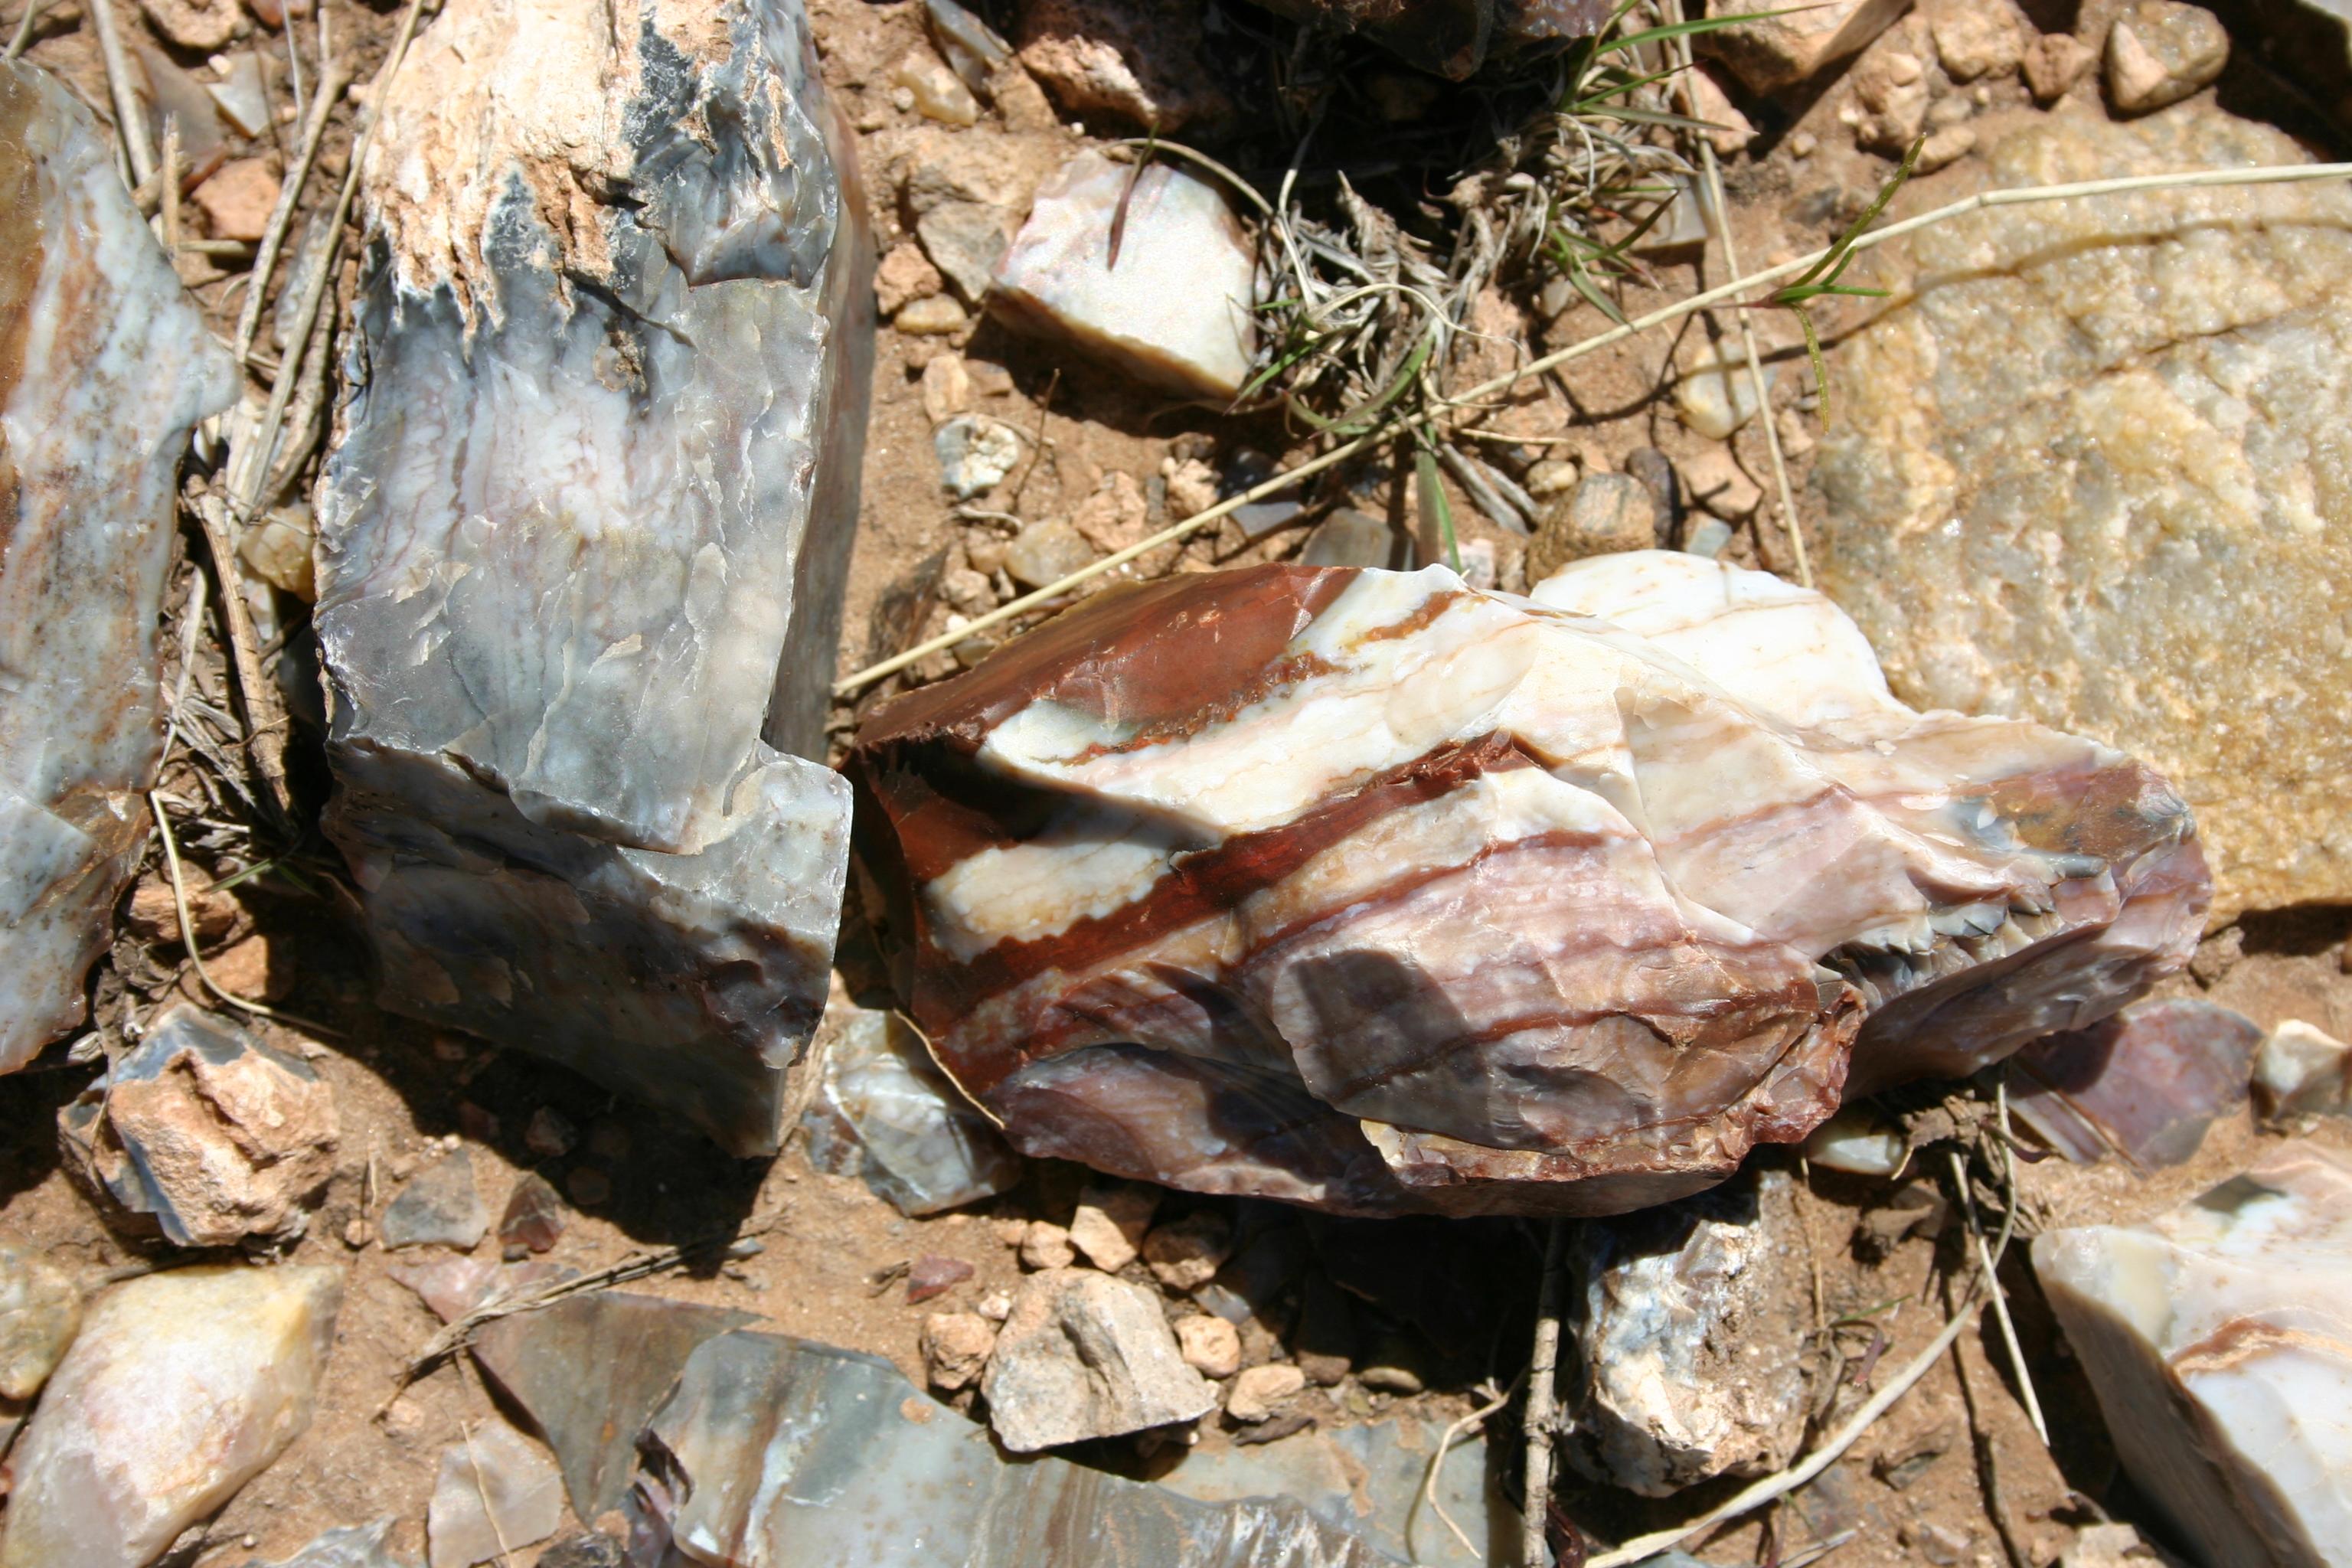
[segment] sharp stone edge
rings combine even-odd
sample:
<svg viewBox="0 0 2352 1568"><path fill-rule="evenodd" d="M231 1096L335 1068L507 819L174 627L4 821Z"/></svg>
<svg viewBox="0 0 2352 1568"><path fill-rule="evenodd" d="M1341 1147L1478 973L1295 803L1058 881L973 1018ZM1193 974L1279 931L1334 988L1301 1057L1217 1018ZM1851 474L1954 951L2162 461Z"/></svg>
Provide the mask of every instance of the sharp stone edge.
<svg viewBox="0 0 2352 1568"><path fill-rule="evenodd" d="M1854 625L1819 594L1684 554L1640 551L1579 563L1521 597L1468 590L1454 574L1271 565L1105 592L958 679L900 699L865 725L846 763L863 800L857 854L912 1016L947 1069L1024 1151L1192 1190L1264 1195L1347 1213L1612 1213L1666 1200L1722 1180L1755 1143L1801 1141L1844 1100L1913 1078L1968 1075L2040 1035L2095 1021L2187 961L2211 889L2187 806L2150 769L2096 742L2010 720L1916 712L1895 700Z"/></svg>
<svg viewBox="0 0 2352 1568"><path fill-rule="evenodd" d="M845 132L823 97L805 16L795 0L593 6L455 0L421 37L390 93L362 184L368 235L338 438L321 483L320 632L334 703L329 751L339 785L326 822L361 884L391 1008L554 1057L626 1094L682 1115L740 1154L777 1147L782 1072L820 1015L845 877L849 791L815 761L838 630L872 366L871 245Z"/></svg>
<svg viewBox="0 0 2352 1568"><path fill-rule="evenodd" d="M89 112L42 69L0 61L0 1071L16 1069L85 1016L84 975L108 939L112 906L135 868L149 829L142 796L161 760L163 713L158 626L173 543L173 494L177 463L194 425L236 396L235 364L212 338L119 179L108 142Z"/></svg>

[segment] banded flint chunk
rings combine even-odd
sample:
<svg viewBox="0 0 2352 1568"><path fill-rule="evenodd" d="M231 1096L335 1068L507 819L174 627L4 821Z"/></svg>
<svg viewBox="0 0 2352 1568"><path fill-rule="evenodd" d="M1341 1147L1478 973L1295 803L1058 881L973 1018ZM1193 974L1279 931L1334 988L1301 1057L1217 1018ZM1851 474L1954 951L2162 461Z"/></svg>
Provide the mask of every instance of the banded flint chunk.
<svg viewBox="0 0 2352 1568"><path fill-rule="evenodd" d="M149 827L142 793L152 783L163 744L157 623L173 543L172 500L177 460L193 425L236 397L232 359L213 340L121 183L106 140L87 110L42 70L0 61L0 1071L13 1070L85 1016L84 975L108 938L110 910L133 870Z"/></svg>
<svg viewBox="0 0 2352 1568"><path fill-rule="evenodd" d="M1453 574L1263 566L1102 594L959 679L904 698L867 723L847 763L864 799L859 855L914 1017L951 1074L1024 1151L1198 1191L1253 1194L1346 1212L1618 1212L1719 1181L1755 1143L1799 1141L1852 1095L1921 1076L1966 1074L2054 1029L2087 1025L2186 961L2210 888L2188 811L2161 778L2100 744L2014 721L1914 712L1889 697L1868 645L1833 605L1775 579L1666 552L1583 561L1522 598L1468 591Z"/></svg>
<svg viewBox="0 0 2352 1568"><path fill-rule="evenodd" d="M2142 1496L2168 1519L2197 1561L2225 1568L2310 1568L2352 1563L2352 1161L2315 1143L2299 1140L2276 1148L2244 1173L2146 1223L2047 1231L2032 1242L2033 1268L2095 1392L2119 1456Z"/></svg>
<svg viewBox="0 0 2352 1568"><path fill-rule="evenodd" d="M534 1049L692 1120L739 1153L777 1146L782 1071L819 1016L845 869L848 792L816 762L856 502L871 357L870 250L853 162L820 87L804 16L794 0L583 7L541 0L457 0L434 22L392 89L362 181L369 239L342 426L321 488L320 631L334 697L331 752L341 786L327 822L364 890L389 1007Z"/></svg>

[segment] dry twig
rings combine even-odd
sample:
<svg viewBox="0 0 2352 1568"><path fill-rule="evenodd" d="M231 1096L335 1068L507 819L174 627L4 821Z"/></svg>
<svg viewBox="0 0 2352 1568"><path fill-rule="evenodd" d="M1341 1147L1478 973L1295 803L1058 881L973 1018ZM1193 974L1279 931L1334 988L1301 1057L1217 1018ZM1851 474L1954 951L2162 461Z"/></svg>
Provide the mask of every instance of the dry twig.
<svg viewBox="0 0 2352 1568"><path fill-rule="evenodd" d="M183 944L200 982L220 1000L238 1009L316 1034L332 1037L339 1032L228 991L215 981L205 964L194 928L176 841L160 790L151 789L146 796L164 853Z"/></svg>
<svg viewBox="0 0 2352 1568"><path fill-rule="evenodd" d="M132 89L131 68L110 0L90 0L90 14L98 37L119 136L131 169L133 185L146 183L155 173L157 161L143 111Z"/></svg>
<svg viewBox="0 0 2352 1568"><path fill-rule="evenodd" d="M28 4L5 52L0 58L12 61L21 56L29 43L33 30L46 5L46 0L28 0Z"/></svg>
<svg viewBox="0 0 2352 1568"><path fill-rule="evenodd" d="M299 152L281 185L279 195L250 268L235 338L235 353L241 364L248 362L268 289L307 178L313 166L334 107L351 82L353 71L348 62L338 59L329 65L310 100Z"/></svg>
<svg viewBox="0 0 2352 1568"><path fill-rule="evenodd" d="M1507 1386L1497 1391L1490 1381L1479 1391L1488 1395L1487 1403L1447 1426L1426 1471L1424 1483L1414 1508L1425 1507L1433 1511L1474 1560L1483 1561L1483 1554L1445 1509L1436 1491L1447 1454L1456 1440L1503 1408L1515 1393L1526 1375L1524 1372ZM1412 1512L1409 1511L1405 1531L1408 1551L1412 1550Z"/></svg>
<svg viewBox="0 0 2352 1568"><path fill-rule="evenodd" d="M1954 1179L1979 1266L1989 1282L1996 1320L2018 1384L2021 1399L2035 1431L2046 1449L2050 1443L2050 1436L2007 1303L2005 1292L1997 1277L1978 1215L1966 1164L1958 1150L1949 1152ZM2010 1214L2013 1219L2014 1201L2011 1200Z"/></svg>
<svg viewBox="0 0 2352 1568"><path fill-rule="evenodd" d="M1522 1521L1521 1561L1529 1568L1537 1568L1546 1561L1556 1402L1556 1373L1560 1328L1560 1305L1564 1222L1554 1218L1548 1225L1524 1426L1527 1446L1524 1510Z"/></svg>

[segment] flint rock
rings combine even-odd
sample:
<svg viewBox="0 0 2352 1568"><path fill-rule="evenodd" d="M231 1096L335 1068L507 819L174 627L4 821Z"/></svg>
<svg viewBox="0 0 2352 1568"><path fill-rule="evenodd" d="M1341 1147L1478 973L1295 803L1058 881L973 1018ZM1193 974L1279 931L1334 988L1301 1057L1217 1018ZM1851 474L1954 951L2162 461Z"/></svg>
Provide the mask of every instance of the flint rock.
<svg viewBox="0 0 2352 1568"><path fill-rule="evenodd" d="M2352 1047L2302 1019L2287 1019L2263 1039L2255 1054L2252 1089L2264 1121L2276 1126L2315 1116L2352 1112Z"/></svg>
<svg viewBox="0 0 2352 1568"><path fill-rule="evenodd" d="M1017 328L1060 339L1153 386L1187 397L1222 404L1239 395L1255 350L1255 266L1249 240L1217 186L1186 169L1157 162L1135 177L1133 169L1090 150L1072 159L1037 188L1035 205L995 269L992 308ZM1115 268L1108 249L1112 219L1124 198L1127 213Z"/></svg>
<svg viewBox="0 0 2352 1568"><path fill-rule="evenodd" d="M1913 1078L1969 1074L2053 1028L2090 1023L2186 961L2209 889L2186 807L2153 772L2095 742L2016 721L1916 713L1889 696L1867 643L1829 600L1772 578L1657 551L1583 561L1520 597L1474 592L1440 566L1411 574L1265 565L1101 593L961 677L903 698L868 720L846 762L866 801L859 852L878 894L866 907L904 966L910 1014L950 1074L1026 1151L1192 1191L1254 1194L1349 1213L1622 1212L1712 1185L1756 1143L1799 1142L1842 1102Z"/></svg>
<svg viewBox="0 0 2352 1568"><path fill-rule="evenodd" d="M339 1132L331 1089L309 1063L268 1045L226 1017L181 1004L166 1012L146 1036L59 1113L60 1136L72 1170L86 1174L122 1210L132 1225L182 1247L224 1247L250 1237L285 1238L299 1235L308 1221L308 1205L331 1175Z"/></svg>
<svg viewBox="0 0 2352 1568"><path fill-rule="evenodd" d="M343 1291L341 1274L327 1268L200 1266L155 1273L118 1285L96 1299L9 1462L13 1479L0 1568L144 1568L184 1530L215 1511L308 1427Z"/></svg>
<svg viewBox="0 0 2352 1568"><path fill-rule="evenodd" d="M881 1358L778 1336L738 1331L698 1349L646 1431L636 1495L649 1540L705 1568L770 1568L805 1563L928 1563L946 1568L1378 1568L1395 1560L1347 1526L1325 1522L1292 1500L1262 1495L1218 1505L1054 1458L1007 1463L974 1423L923 1398Z"/></svg>
<svg viewBox="0 0 2352 1568"><path fill-rule="evenodd" d="M555 1466L533 1445L502 1420L492 1419L468 1429L462 1440L443 1449L427 1514L428 1568L474 1568L475 1563L506 1561L509 1551L524 1549L549 1537L562 1521L562 1493Z"/></svg>
<svg viewBox="0 0 2352 1568"><path fill-rule="evenodd" d="M1908 1163L1910 1150L1906 1137L1867 1105L1846 1106L1815 1130L1804 1143L1806 1157L1811 1164L1853 1174L1886 1179L1897 1176Z"/></svg>
<svg viewBox="0 0 2352 1568"><path fill-rule="evenodd" d="M329 750L339 786L326 822L362 889L390 1008L553 1057L629 1097L684 1116L738 1154L773 1152L781 1131L782 1069L817 1022L842 894L848 792L817 763L851 536L871 357L870 251L860 194L795 0L605 9L458 0L428 24L389 89L360 181L367 237L339 437L320 482L319 631L335 702Z"/></svg>
<svg viewBox="0 0 2352 1568"><path fill-rule="evenodd" d="M1719 1475L1753 1475L1779 1468L1793 1456L1803 1434L1809 1404L1800 1354L1810 1304L1803 1234L1790 1178L1775 1170L1665 1208L1578 1229L1574 1277L1585 1282L1575 1337L1589 1375L1565 1448L1570 1461L1587 1476L1656 1498Z"/></svg>
<svg viewBox="0 0 2352 1568"><path fill-rule="evenodd" d="M109 938L111 909L135 869L149 831L143 794L161 758L162 733L158 626L173 544L176 464L192 426L234 401L238 383L234 363L211 337L116 174L110 144L88 110L40 68L0 61L0 683L11 695L0 707L0 1072L16 1069L85 1016L84 974Z"/></svg>
<svg viewBox="0 0 2352 1568"><path fill-rule="evenodd" d="M1894 690L1921 707L2012 715L2091 734L2141 755L2178 785L2204 825L2216 878L2215 923L2242 910L2352 899L2352 741L2339 693L2352 676L2336 584L2352 574L2352 490L2340 482L2337 439L2352 415L2352 194L2338 183L2118 196L2074 205L1996 209L1921 233L1879 278L1898 300L1837 347L1830 362L1836 421L1822 447L1823 585L1883 652ZM2122 126L2090 116L2051 116L2000 141L1985 163L1987 184L2002 187L2194 167L2302 162L2305 154L2283 134L2197 104ZM2231 715L2228 723L2182 723L2186 713Z"/></svg>
<svg viewBox="0 0 2352 1568"><path fill-rule="evenodd" d="M2009 1064L2010 1102L2016 1113L2061 1152L2077 1163L2094 1163L2113 1152L2141 1171L2183 1164L2195 1155L2211 1121L2247 1102L2249 1076L2264 1033L2244 1016L2200 999L2138 1002L2089 1028L2055 1035L2024 1048Z"/></svg>
<svg viewBox="0 0 2352 1568"><path fill-rule="evenodd" d="M2352 1162L2306 1141L2280 1147L2242 1174L2174 1210L2140 1224L2046 1231L2032 1243L2033 1269L2096 1394L2118 1454L2142 1496L2201 1561L2219 1563L2321 1565L2340 1563L2352 1535L2352 1330L2344 1310L2352 1289Z"/></svg>
<svg viewBox="0 0 2352 1568"><path fill-rule="evenodd" d="M892 1013L840 1007L827 1013L819 1086L803 1121L809 1131L808 1156L815 1166L839 1175L857 1170L873 1189L906 1215L923 1215L961 1206L1007 1190L1020 1179L1022 1164L994 1127L935 1064L919 1037Z"/></svg>
<svg viewBox="0 0 2352 1568"><path fill-rule="evenodd" d="M81 1293L66 1274L26 1248L0 1243L0 1401L21 1403L34 1399L75 1337L81 1317Z"/></svg>
<svg viewBox="0 0 2352 1568"><path fill-rule="evenodd" d="M440 1157L413 1178L388 1205L381 1219L383 1243L389 1250L424 1245L439 1245L467 1252L480 1242L488 1228L491 1217L476 1183L470 1152L462 1147Z"/></svg>
<svg viewBox="0 0 2352 1568"><path fill-rule="evenodd" d="M503 1247L520 1247L534 1254L550 1251L561 1238L567 1223L567 1209L552 1184L536 1173L526 1173L516 1182L499 1222L498 1236Z"/></svg>
<svg viewBox="0 0 2352 1568"><path fill-rule="evenodd" d="M397 1521L388 1518L368 1525L340 1527L329 1530L288 1558L268 1564L257 1559L248 1559L241 1568L416 1568L412 1559L393 1551L389 1541Z"/></svg>
<svg viewBox="0 0 2352 1568"><path fill-rule="evenodd" d="M1139 1287L1087 1269L1048 1269L1025 1279L1001 1331L982 1384L992 1427L1008 1450L1022 1453L1197 1418L1216 1406L1216 1392L1185 1362L1156 1298Z"/></svg>
<svg viewBox="0 0 2352 1568"><path fill-rule="evenodd" d="M1756 18L1696 36L1693 45L1702 52L1722 60L1755 92L1769 93L1801 83L1829 66L1856 55L1911 6L1911 0L1829 0L1824 4L1772 9L1769 15L1755 16L1759 9L1740 0L1707 0L1706 16L1713 17L1747 14Z"/></svg>

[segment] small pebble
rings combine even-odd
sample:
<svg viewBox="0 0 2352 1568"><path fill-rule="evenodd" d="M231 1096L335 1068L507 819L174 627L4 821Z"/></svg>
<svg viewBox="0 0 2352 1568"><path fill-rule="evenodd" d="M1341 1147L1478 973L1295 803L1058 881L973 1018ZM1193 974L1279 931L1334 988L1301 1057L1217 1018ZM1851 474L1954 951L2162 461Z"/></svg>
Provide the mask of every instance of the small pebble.
<svg viewBox="0 0 2352 1568"><path fill-rule="evenodd" d="M1296 1366L1279 1363L1248 1368L1236 1375L1226 1398L1226 1414L1238 1423L1254 1424L1267 1421L1280 1406L1299 1394L1306 1385L1306 1375Z"/></svg>
<svg viewBox="0 0 2352 1568"><path fill-rule="evenodd" d="M1174 1327L1182 1359L1204 1376L1220 1381L1239 1372L1243 1348L1237 1329L1222 1317L1203 1314L1179 1319Z"/></svg>
<svg viewBox="0 0 2352 1568"><path fill-rule="evenodd" d="M975 1271L971 1264L962 1259L940 1255L928 1255L915 1261L908 1269L905 1300L911 1305L938 1297L956 1285L972 1278Z"/></svg>
<svg viewBox="0 0 2352 1568"><path fill-rule="evenodd" d="M1029 1223L1020 1244L1020 1260L1024 1268L1035 1270L1067 1268L1075 1262L1076 1257L1067 1228L1041 1220Z"/></svg>
<svg viewBox="0 0 2352 1568"><path fill-rule="evenodd" d="M583 1165L573 1168L566 1177L565 1188L573 1202L584 1207L595 1207L606 1203L613 1194L609 1177L596 1167Z"/></svg>

